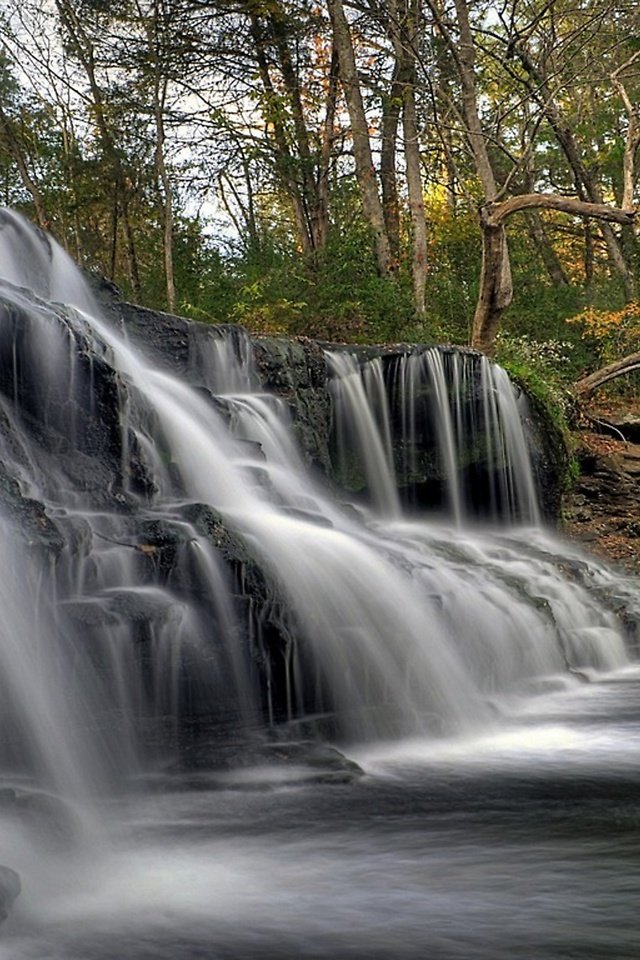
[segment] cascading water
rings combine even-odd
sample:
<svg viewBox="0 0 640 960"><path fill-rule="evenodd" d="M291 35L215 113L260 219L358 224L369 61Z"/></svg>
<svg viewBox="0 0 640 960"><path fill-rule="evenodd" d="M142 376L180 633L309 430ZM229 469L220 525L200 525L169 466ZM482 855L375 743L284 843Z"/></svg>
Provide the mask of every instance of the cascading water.
<svg viewBox="0 0 640 960"><path fill-rule="evenodd" d="M59 248L11 214L4 215L3 246L27 253L4 255L5 292L3 407L10 426L4 438L3 460L28 496L36 498L68 539L58 563L57 605L72 632L80 625L106 701L129 733L127 748L113 747L119 755L136 753L136 721L213 712L251 725L264 715L289 719L330 711L342 737L377 737L428 729L453 732L487 719L486 693L530 676L586 663L610 668L625 661L623 642L610 643L615 618L585 597L580 604L606 633L597 651L584 652L577 641L567 644L563 602L550 603L548 582L562 583L553 562L523 561L517 535L503 533L496 548L487 533L471 536L401 519L393 455L393 410L401 425L399 471L416 472L421 430L434 432L452 520L461 526L467 501L458 468L465 444L484 449L491 517L538 519L532 476L513 390L503 371L472 355L428 351L404 355L391 370L388 389L380 358L361 365L347 353L328 354L341 444L361 461L377 513L364 522L332 501L311 481L293 444L282 400L261 393L248 339L239 332L227 337L215 329L199 343L193 368L203 388L196 390L148 364L107 325L75 268ZM213 540L188 521L197 503L206 504L260 566L281 608L281 640L270 650L254 629L254 650L243 640L227 571ZM29 280L25 254L36 267L36 293L67 300L64 308L31 298L21 289ZM181 556L164 575L152 567L166 546ZM117 462L110 476L104 458L92 454L106 450ZM564 602L569 610L579 586L571 585ZM191 584L179 583L183 570L190 569ZM487 562L494 551L504 562Z"/></svg>
<svg viewBox="0 0 640 960"><path fill-rule="evenodd" d="M51 789L75 796L110 788L143 769L175 762L193 730L203 728L238 745L237 764L250 737L269 729L324 731L345 743L414 736L445 738L490 732L521 700L552 681L572 690L586 677L626 668L629 659L615 603L638 610L637 589L553 539L538 524L538 507L515 393L503 371L472 354L430 350L360 362L346 350L327 353L336 424L337 475L346 487L368 489L370 505L327 494L332 483L312 478L293 438L286 402L262 390L251 343L244 331L210 328L190 348L191 384L151 364L105 319L77 270L58 246L14 214L4 213L0 231L0 466L5 511L24 510L26 526L18 536L6 528L2 566L12 565L13 541L30 542L29 528L43 530L42 542L30 548L31 574L2 596L4 629L0 632L2 683L11 690L3 722L5 783L12 790L26 773ZM428 520L416 498L405 515L398 487L425 484L437 474L444 517ZM464 524L479 514L492 520L492 528ZM469 509L481 488L485 509ZM428 433L438 454L427 464ZM483 473L469 465L480 450ZM15 757L27 768L14 774Z"/></svg>
<svg viewBox="0 0 640 960"><path fill-rule="evenodd" d="M497 523L514 522L539 524L540 516L532 470L523 429L518 396L505 371L482 356L469 351L432 348L360 362L354 354L331 354L332 388L336 403L337 439L337 467L347 483L361 470L361 480L375 506L386 515L399 512L398 487L416 488L421 481L441 490L441 506L458 527L471 516L471 510Z"/></svg>

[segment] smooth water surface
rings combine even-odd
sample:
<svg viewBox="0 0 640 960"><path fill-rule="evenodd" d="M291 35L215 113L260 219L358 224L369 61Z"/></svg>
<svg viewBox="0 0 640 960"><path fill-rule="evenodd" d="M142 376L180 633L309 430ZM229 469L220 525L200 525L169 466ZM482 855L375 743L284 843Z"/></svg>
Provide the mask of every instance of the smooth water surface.
<svg viewBox="0 0 640 960"><path fill-rule="evenodd" d="M5 929L1 960L189 960L196 958L427 958L442 960L529 958L636 958L640 952L637 906L640 890L640 674L629 669L593 685L581 683L513 705L514 716L476 739L431 741L415 740L352 751L367 774L352 785L307 784L291 769L246 771L230 781L210 776L189 791L179 782L106 808L114 825L110 844L100 857L30 859L22 848L23 893Z"/></svg>

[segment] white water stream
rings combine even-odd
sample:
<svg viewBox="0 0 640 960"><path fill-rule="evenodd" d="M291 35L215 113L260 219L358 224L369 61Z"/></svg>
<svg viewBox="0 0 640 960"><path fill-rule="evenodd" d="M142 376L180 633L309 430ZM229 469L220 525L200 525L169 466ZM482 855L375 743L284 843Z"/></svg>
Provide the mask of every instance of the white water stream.
<svg viewBox="0 0 640 960"><path fill-rule="evenodd" d="M26 560L19 591L3 576L0 670L9 695L3 727L30 747L15 771L16 749L4 744L5 786L21 790L25 774L76 803L89 794L109 827L98 846L43 852L41 836L0 809L1 860L21 872L24 890L7 925L7 960L233 957L385 957L628 956L627 918L618 919L618 953L566 953L577 931L544 932L545 917L555 916L554 891L567 890L565 910L589 910L597 895L578 868L572 822L559 840L563 856L545 845L536 817L548 815L538 785L568 775L637 778L638 715L620 721L618 700L637 687L616 606L639 613L637 585L588 560L540 527L531 471L513 393L503 370L483 364L477 432L497 467L493 528L469 525L456 461L466 428L458 400L470 370L455 360L453 389L437 350L408 357L401 371L404 430L412 451L416 444L416 399L429 381L437 398L436 425L448 480L449 520L403 515L396 489L389 412L380 364L360 365L346 353L330 356L337 413L349 428L372 494L373 509L345 507L311 479L293 439L284 403L261 391L246 336L228 340L213 329L198 357L200 390L152 365L107 322L65 253L12 214L5 213L0 233L1 345L12 387L2 391L0 460L68 538L53 571ZM265 572L278 603L289 608L282 652L289 722L326 712L337 718L341 740L369 774L358 784L308 787L309 768L274 764L198 781L199 791L179 790L170 776L159 795L122 796L121 783L145 768L146 737L179 725L186 713L228 715L237 731L260 728L281 709L273 696L268 663L261 674L255 659L268 640L257 635L253 652L241 643L231 579L215 542L188 518L187 507L207 503ZM112 388L120 399L121 491L107 490L87 454L104 397L96 388L105 361L118 372ZM195 587L139 572L158 545L138 532L172 529L180 568L188 569ZM152 482L142 494L130 466L134 448ZM8 525L0 564L6 570L14 565ZM505 833L500 837L500 782L507 784ZM616 849L607 881L626 876ZM521 523L498 525L498 506ZM56 442L38 443L43 421ZM524 779L522 823L518 820L518 786ZM537 952L525 953L526 936L534 937ZM586 942L602 943L597 923ZM530 904L523 875L534 876Z"/></svg>

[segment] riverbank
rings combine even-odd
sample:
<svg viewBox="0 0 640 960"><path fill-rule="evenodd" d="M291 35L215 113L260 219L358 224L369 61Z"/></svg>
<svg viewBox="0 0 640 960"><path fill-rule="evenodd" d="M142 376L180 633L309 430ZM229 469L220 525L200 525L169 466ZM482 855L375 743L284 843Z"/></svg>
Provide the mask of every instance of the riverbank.
<svg viewBox="0 0 640 960"><path fill-rule="evenodd" d="M576 434L576 456L581 473L563 500L563 528L569 537L583 544L590 552L633 574L640 575L640 435L640 417L630 416L624 418L605 416L605 411L597 411L589 422L589 427Z"/></svg>

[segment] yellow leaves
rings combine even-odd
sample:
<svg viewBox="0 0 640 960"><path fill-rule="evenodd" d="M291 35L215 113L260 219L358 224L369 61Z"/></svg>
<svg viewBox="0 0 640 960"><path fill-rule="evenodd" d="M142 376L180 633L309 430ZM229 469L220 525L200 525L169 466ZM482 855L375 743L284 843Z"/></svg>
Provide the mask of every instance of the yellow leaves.
<svg viewBox="0 0 640 960"><path fill-rule="evenodd" d="M616 332L624 330L625 334L632 333L637 336L640 331L640 301L634 301L617 311L611 311L599 310L589 307L576 316L569 318L567 322L574 324L581 324L583 328L582 338L593 337L600 339L607 337Z"/></svg>
<svg viewBox="0 0 640 960"><path fill-rule="evenodd" d="M567 322L582 327L581 338L599 341L603 359L614 359L636 349L640 334L640 301L633 301L619 310L600 310L590 307L573 317L568 318Z"/></svg>

